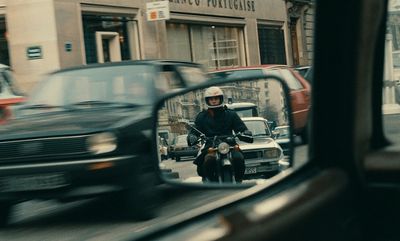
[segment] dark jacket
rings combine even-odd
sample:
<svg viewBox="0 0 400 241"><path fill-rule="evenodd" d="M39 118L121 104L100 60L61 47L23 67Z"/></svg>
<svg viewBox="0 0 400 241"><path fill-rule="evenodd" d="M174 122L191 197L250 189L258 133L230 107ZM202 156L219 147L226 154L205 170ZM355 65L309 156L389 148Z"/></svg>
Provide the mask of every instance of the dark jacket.
<svg viewBox="0 0 400 241"><path fill-rule="evenodd" d="M248 129L244 123L235 111L231 110L225 106L220 108L210 109L201 111L197 116L194 123L195 124L195 128L202 132L206 137L209 137L225 135L232 135L234 130L235 133L242 132ZM204 157L207 151L206 151L211 144L212 143L205 143L205 146L202 150L202 154L195 159L194 164L201 165L204 161ZM201 133L200 133L193 128L189 131L188 140L189 146L189 136L194 135L200 137ZM201 175L199 172L198 170L199 175Z"/></svg>
<svg viewBox="0 0 400 241"><path fill-rule="evenodd" d="M236 112L225 107L210 109L201 111L197 116L194 123L196 128L203 133L207 137L212 137L218 135L231 135L234 133L231 131L235 131L236 133L245 131L247 128ZM201 134L192 128L189 133L190 134L195 135L199 137Z"/></svg>

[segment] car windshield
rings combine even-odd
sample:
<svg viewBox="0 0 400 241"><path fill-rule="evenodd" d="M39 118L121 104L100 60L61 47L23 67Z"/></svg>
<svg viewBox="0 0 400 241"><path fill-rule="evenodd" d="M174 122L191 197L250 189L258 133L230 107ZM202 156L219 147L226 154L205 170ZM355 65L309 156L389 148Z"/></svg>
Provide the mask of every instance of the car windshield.
<svg viewBox="0 0 400 241"><path fill-rule="evenodd" d="M33 92L25 106L21 107L28 109L42 107L41 109L47 109L53 107L88 108L103 107L149 105L153 102L154 91L153 82L155 75L154 67L146 65L122 65L120 66L112 66L101 68L87 68L55 73L48 76L48 78L41 82Z"/></svg>
<svg viewBox="0 0 400 241"><path fill-rule="evenodd" d="M265 122L266 121L253 120L251 121L244 121L244 122L248 129L252 132L253 136L257 137L258 136L271 136L270 132Z"/></svg>

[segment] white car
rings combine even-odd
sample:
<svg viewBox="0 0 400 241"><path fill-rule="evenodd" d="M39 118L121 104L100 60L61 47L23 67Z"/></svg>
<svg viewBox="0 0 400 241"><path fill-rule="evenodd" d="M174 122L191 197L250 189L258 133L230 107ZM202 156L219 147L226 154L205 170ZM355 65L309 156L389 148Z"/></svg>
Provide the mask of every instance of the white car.
<svg viewBox="0 0 400 241"><path fill-rule="evenodd" d="M268 178L275 175L281 171L286 162L282 149L278 143L274 140L271 132L267 124L267 120L261 117L244 117L241 118L253 135L254 139L253 143L238 142L240 149L243 151L245 160L245 179L264 177Z"/></svg>

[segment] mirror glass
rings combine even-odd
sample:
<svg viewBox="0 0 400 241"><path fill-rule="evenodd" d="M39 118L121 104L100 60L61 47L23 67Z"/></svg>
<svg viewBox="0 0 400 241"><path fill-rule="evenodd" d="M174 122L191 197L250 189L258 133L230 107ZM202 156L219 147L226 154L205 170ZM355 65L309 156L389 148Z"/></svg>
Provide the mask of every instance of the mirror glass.
<svg viewBox="0 0 400 241"><path fill-rule="evenodd" d="M277 79L270 78L266 79L257 79L234 81L227 83L211 85L206 88L200 88L182 93L169 98L165 99L158 111L158 152L160 167L165 178L169 180L192 183L261 183L292 166L292 150L289 117L285 89Z"/></svg>

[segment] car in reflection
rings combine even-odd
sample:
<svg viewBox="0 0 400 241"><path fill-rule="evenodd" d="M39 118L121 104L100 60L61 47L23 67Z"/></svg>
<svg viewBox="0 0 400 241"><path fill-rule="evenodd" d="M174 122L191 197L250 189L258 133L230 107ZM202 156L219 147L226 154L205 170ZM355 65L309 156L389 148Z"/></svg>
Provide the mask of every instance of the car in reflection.
<svg viewBox="0 0 400 241"><path fill-rule="evenodd" d="M280 77L286 82L290 90L292 115L294 122L294 127L293 129L294 133L301 136L303 143L308 143L308 137L307 126L311 104L311 85L297 72L291 67L284 65L271 65L250 66L221 69L210 72L210 77L215 81L221 78L226 79L237 77L243 77L261 74L268 74Z"/></svg>
<svg viewBox="0 0 400 241"><path fill-rule="evenodd" d="M12 116L12 107L25 101L25 97L20 91L17 86L10 67L6 65L0 64L0 124L7 122Z"/></svg>
<svg viewBox="0 0 400 241"><path fill-rule="evenodd" d="M181 74L180 69L191 70L199 74L196 81L201 80L201 66L192 62L150 61L128 61L82 66L53 72L40 82L23 105L18 108L16 118L0 127L0 215L1 224L5 224L13 204L19 200L49 198L65 201L111 193L119 195L118 201L127 216L135 218L144 218L152 208L153 199L151 189L158 181L157 168L149 159L152 155L151 136L152 131L151 120L153 103L164 94L195 83Z"/></svg>
<svg viewBox="0 0 400 241"><path fill-rule="evenodd" d="M241 118L249 130L252 132L254 139L253 143L238 142L239 146L243 153L245 160L245 179L264 178L268 178L273 176L280 172L285 163L283 151L279 144L275 141L267 123L267 120L261 117L244 117Z"/></svg>
<svg viewBox="0 0 400 241"><path fill-rule="evenodd" d="M183 158L188 159L188 158L192 159L196 157L198 153L199 149L199 146L197 145L192 146L188 146L187 139L188 134L183 134L185 135L179 135L174 138L169 151L170 155L171 158L178 162L182 161Z"/></svg>
<svg viewBox="0 0 400 241"><path fill-rule="evenodd" d="M273 132L275 136L275 140L281 147L285 156L288 157L290 154L290 127L286 125L282 126L278 126L273 129Z"/></svg>

